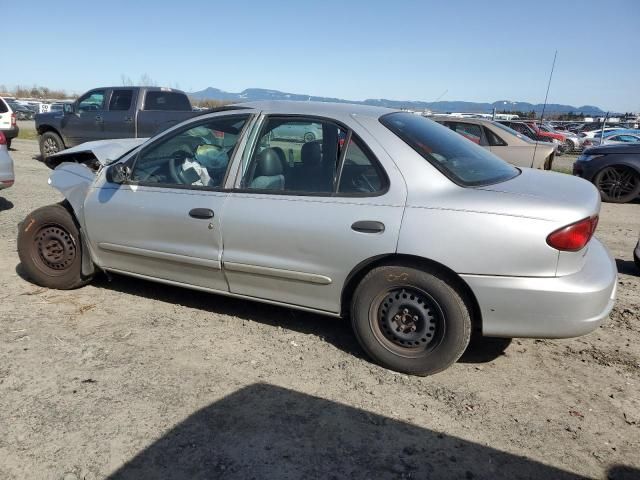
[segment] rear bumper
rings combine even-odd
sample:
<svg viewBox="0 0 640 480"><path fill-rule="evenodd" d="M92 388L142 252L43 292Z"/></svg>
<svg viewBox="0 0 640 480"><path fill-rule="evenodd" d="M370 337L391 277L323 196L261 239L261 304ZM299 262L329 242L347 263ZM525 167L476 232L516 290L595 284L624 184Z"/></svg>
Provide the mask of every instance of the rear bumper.
<svg viewBox="0 0 640 480"><path fill-rule="evenodd" d="M17 137L19 133L19 127L16 125L15 127L11 127L7 129L0 129L4 135L7 139L7 140L12 139Z"/></svg>
<svg viewBox="0 0 640 480"><path fill-rule="evenodd" d="M462 275L476 296L482 313L483 335L502 337L566 338L587 334L598 327L608 316L614 304L617 284L617 271L615 262L604 246L594 238L588 248L583 269L575 274L559 277L544 278L520 277L502 277L471 275Z"/></svg>

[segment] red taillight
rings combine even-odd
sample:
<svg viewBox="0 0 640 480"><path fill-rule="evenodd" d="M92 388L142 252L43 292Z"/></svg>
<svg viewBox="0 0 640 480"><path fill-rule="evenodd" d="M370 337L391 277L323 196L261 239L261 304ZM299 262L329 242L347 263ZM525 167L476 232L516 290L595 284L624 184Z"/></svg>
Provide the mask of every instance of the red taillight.
<svg viewBox="0 0 640 480"><path fill-rule="evenodd" d="M11 116L11 126L14 127L16 126L16 117L15 113L12 113Z"/></svg>
<svg viewBox="0 0 640 480"><path fill-rule="evenodd" d="M7 143L5 135L0 130L0 145L6 145Z"/></svg>
<svg viewBox="0 0 640 480"><path fill-rule="evenodd" d="M556 249L564 251L578 251L585 247L595 232L598 222L598 216L587 218L552 232L547 238L547 244Z"/></svg>

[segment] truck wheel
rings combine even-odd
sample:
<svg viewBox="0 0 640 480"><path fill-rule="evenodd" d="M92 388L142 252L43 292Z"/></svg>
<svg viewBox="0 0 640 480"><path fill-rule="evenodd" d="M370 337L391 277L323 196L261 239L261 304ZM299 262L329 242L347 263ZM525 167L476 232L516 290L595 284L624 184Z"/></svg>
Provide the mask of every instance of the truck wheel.
<svg viewBox="0 0 640 480"><path fill-rule="evenodd" d="M39 142L39 146L42 160L46 160L49 156L60 151L64 150L65 147L62 139L56 132L48 131L43 133L40 137Z"/></svg>
<svg viewBox="0 0 640 480"><path fill-rule="evenodd" d="M26 274L34 283L48 288L63 289L71 289L79 287L89 282L92 277L83 277L81 272L82 254L79 231L69 211L60 204L55 204L40 208L29 214L19 228L18 239L18 251L20 260Z"/></svg>
<svg viewBox="0 0 640 480"><path fill-rule="evenodd" d="M361 345L371 358L384 367L401 372L423 376L440 372L454 363L464 352L470 340L471 322L469 309L452 281L428 271L402 266L383 266L372 269L363 279L354 292L351 307L351 321L356 336Z"/></svg>

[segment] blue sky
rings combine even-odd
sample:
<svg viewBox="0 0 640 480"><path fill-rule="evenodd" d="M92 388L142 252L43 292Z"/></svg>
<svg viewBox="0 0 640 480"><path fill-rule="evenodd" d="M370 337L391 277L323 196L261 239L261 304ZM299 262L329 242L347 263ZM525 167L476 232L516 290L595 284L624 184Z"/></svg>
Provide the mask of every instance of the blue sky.
<svg viewBox="0 0 640 480"><path fill-rule="evenodd" d="M80 93L94 86L120 84L123 73L136 81L145 73L159 84L195 91L211 86L234 92L253 87L358 100L372 98L433 101L447 91L442 100L490 101L506 99L542 103L555 48L559 53L548 102L579 106L589 104L617 111L640 111L640 0L564 1L560 0L500 1L347 1L319 0L315 2L285 1L126 1L3 1L2 18L15 20L3 23L3 39L10 39L0 77L0 85L42 85Z"/></svg>

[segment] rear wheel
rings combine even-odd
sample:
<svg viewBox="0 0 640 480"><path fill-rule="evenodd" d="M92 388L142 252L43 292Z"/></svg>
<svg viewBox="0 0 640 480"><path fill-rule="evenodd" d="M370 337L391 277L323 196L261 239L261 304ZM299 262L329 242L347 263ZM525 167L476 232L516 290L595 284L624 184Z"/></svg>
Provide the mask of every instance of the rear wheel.
<svg viewBox="0 0 640 480"><path fill-rule="evenodd" d="M607 202L618 203L625 203L633 200L640 195L640 174L631 168L624 166L607 166L595 175L594 182L601 193L602 199Z"/></svg>
<svg viewBox="0 0 640 480"><path fill-rule="evenodd" d="M471 331L471 322L469 310L451 280L433 273L403 266L382 266L374 269L365 276L354 293L351 308L351 318L353 329L360 344L373 360L387 368L401 372L418 375L429 375L442 371L458 360L468 345Z"/></svg>
<svg viewBox="0 0 640 480"><path fill-rule="evenodd" d="M6 141L7 149L11 149L11 145L12 139L7 139Z"/></svg>
<svg viewBox="0 0 640 480"><path fill-rule="evenodd" d="M79 287L90 281L90 277L83 277L81 270L82 260L82 251L79 232L72 216L62 205L56 204L37 209L27 216L24 222L20 225L18 237L18 252L22 266L27 276L37 284L45 287L59 289L71 289Z"/></svg>
<svg viewBox="0 0 640 480"><path fill-rule="evenodd" d="M62 151L65 147L62 139L57 133L50 131L43 133L40 137L39 142L39 146L42 160L46 160L49 156L60 151Z"/></svg>

